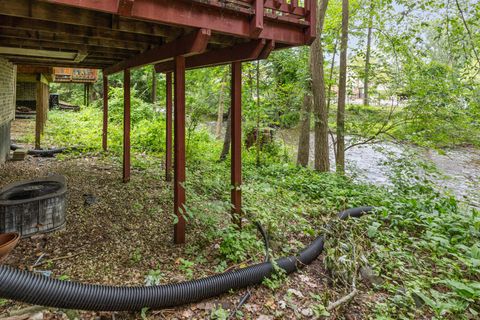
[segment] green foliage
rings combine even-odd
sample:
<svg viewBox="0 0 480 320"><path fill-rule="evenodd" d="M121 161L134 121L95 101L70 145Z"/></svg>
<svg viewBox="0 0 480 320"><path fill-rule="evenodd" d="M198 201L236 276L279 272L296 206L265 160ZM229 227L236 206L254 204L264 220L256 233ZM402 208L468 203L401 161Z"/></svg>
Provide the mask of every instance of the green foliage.
<svg viewBox="0 0 480 320"><path fill-rule="evenodd" d="M220 252L223 257L235 263L243 262L250 256L254 253L260 251L262 246L257 237L252 231L245 228L241 230L233 226L229 226L227 229L223 230L221 237L222 241L220 245Z"/></svg>
<svg viewBox="0 0 480 320"><path fill-rule="evenodd" d="M438 193L430 182L418 174L418 170L429 172L424 164L411 162L411 157L389 159L388 165L392 170L392 186L388 189L365 184L354 183L350 178L330 173L318 173L308 168L299 168L275 152L265 157L261 166L257 166L254 151L244 151L243 184L244 208L250 221L260 221L269 233L273 258L297 252L317 234L323 225L340 210L356 206L371 205L378 207L376 214L359 220L337 221L332 225L333 231L326 234L326 263L335 285L332 290L343 290L355 280L359 284L358 270L363 266L370 266L382 282L379 289L386 294L385 302L376 302L371 310L381 315L400 315L404 317L434 313L438 316L458 317L478 314L478 291L480 256L480 212L464 210L451 196ZM192 134L187 170L188 213L190 225L203 231L196 242L195 251L199 251L215 242L220 243L220 253L229 261L236 263L250 258L259 262L264 255L261 238L252 226L248 225L241 231L230 225L228 217L230 209L229 161L216 162L221 144L210 137L206 131L194 130ZM73 141L83 142L85 147L98 151L101 140L91 133L98 124L100 128L101 111L92 106L77 113L52 112L46 136L54 143ZM203 261L180 259L178 268L189 278L193 277L196 264ZM273 289L283 285L284 275L277 273L264 284ZM146 150L146 155L154 153L147 138L134 149L134 157L138 157L139 150ZM144 136L155 137L157 128L145 123ZM143 257L139 250L132 253L132 263L138 263ZM154 270L148 276L155 283L162 276ZM113 121L109 133L120 130ZM159 159L152 156L155 166L159 166ZM317 312L322 315L323 310L319 304ZM150 161L140 157L139 163ZM121 155L112 150L114 158ZM360 113L375 112L363 109ZM163 136L158 133L161 146Z"/></svg>
<svg viewBox="0 0 480 320"><path fill-rule="evenodd" d="M408 120L402 131L397 133L402 137L420 144L426 144L432 146L447 146L465 144L478 144L480 133L480 127L476 120L476 115L469 106L474 102L473 97L474 92L461 81L461 77L449 66L437 62L423 63L419 62L413 67L415 72L408 72L406 90L404 94L408 97L407 106L404 111L404 117Z"/></svg>
<svg viewBox="0 0 480 320"><path fill-rule="evenodd" d="M161 269L157 269L153 270L150 270L146 276L145 277L145 285L147 286L151 286L160 285L163 279L164 275L160 270Z"/></svg>
<svg viewBox="0 0 480 320"><path fill-rule="evenodd" d="M51 83L49 89L51 93L59 94L60 100L79 106L84 104L84 84L74 84L70 83L66 84L58 83Z"/></svg>
<svg viewBox="0 0 480 320"><path fill-rule="evenodd" d="M138 248L131 253L130 259L133 264L137 264L140 263L143 258L143 256L141 250Z"/></svg>
<svg viewBox="0 0 480 320"><path fill-rule="evenodd" d="M135 89L131 89L131 121L133 125L139 124L140 120L150 119L157 115L151 103L148 103L138 97L137 93ZM123 88L119 87L114 87L109 89L109 122L116 124L122 124L124 115L124 105ZM100 107L101 100L97 100L98 107Z"/></svg>
<svg viewBox="0 0 480 320"><path fill-rule="evenodd" d="M210 319L219 320L226 320L229 318L229 314L228 310L223 309L222 306L219 306L211 310L211 312Z"/></svg>
<svg viewBox="0 0 480 320"><path fill-rule="evenodd" d="M473 249L480 239L480 218L476 209L469 212L461 209L454 198L437 192L429 181L419 177L415 173L419 168L408 159L391 159L394 164L392 175L395 187L390 191L391 196L384 199L379 207L378 218L374 219L381 225L376 228L374 237L369 239L372 252L368 262L374 262L374 267L378 274L382 275L388 280L383 287L390 292L388 313L411 315L414 310L412 306L424 303L439 316L468 315L474 316L478 311L478 280L478 270L472 267L477 251ZM373 225L371 219L363 219L356 227L368 228L365 224Z"/></svg>
<svg viewBox="0 0 480 320"><path fill-rule="evenodd" d="M280 268L276 263L275 261L272 262L273 266L273 271L269 278L265 278L262 283L264 285L270 289L270 290L274 291L279 288L284 284L287 279L287 275L284 269Z"/></svg>
<svg viewBox="0 0 480 320"><path fill-rule="evenodd" d="M260 222L270 234L272 258L295 253L311 240L339 210L371 204L377 208L375 214L358 220L335 221L329 230L323 230L326 240L324 261L332 281L331 290L343 292L354 283L359 290L364 290L359 272L362 267L371 268L380 281L370 289L384 299L370 303L368 317L478 319L480 300L480 214L477 210L463 207L450 195L438 192L430 180L419 173L429 171L425 164L413 162L409 156L389 159L387 165L391 170L391 185L383 187L354 182L350 178L330 173L320 173L293 165L284 146L274 143L262 150L260 165L255 150L243 152L243 207L249 220ZM353 142L373 136L385 124L393 126L385 136L425 146L442 147L469 144L480 146L480 106L478 62L471 48L479 48L478 6L462 0L458 3L464 11L465 23L453 5L440 1L351 1L350 88L365 77L365 40L370 16L373 27L373 44L369 78L372 106L348 105L346 130ZM201 230L191 254L217 242L222 259L217 270L225 270L229 264L263 257L263 244L251 224L240 231L228 219L230 212L229 158L224 162L217 161L222 145L204 127L205 122L215 120L222 98L226 115L229 103L229 67L216 67L187 72L187 182L188 202L185 214L193 228ZM293 127L298 123L300 107L310 79L307 47L275 51L266 62L243 64L243 93L242 97L244 133L256 127ZM151 66L132 71L132 132L133 164L135 168L159 167L165 149L164 78L159 75L159 98L155 106L149 102L152 77ZM48 145L75 146L81 151L98 152L101 144L101 100L88 107L83 107L79 113L50 112L45 138ZM322 41L325 47L326 84L332 86L334 101L338 60L338 39L341 16L341 1L329 3ZM109 123L109 156L118 161L122 148L123 104L122 75L110 76ZM55 85L51 88L70 102L82 104L83 87ZM205 259L201 254L191 260L179 259L179 270L192 279L195 267ZM274 275L263 283L272 290L284 285L285 276L277 266ZM329 299L328 293L321 293L312 309L316 316L328 316L324 305ZM158 270L152 270L146 277L151 284L159 282L162 276ZM222 309L214 309L212 317L222 319L229 315ZM141 251L131 254L132 263L139 263L142 258ZM396 99L393 112L381 100ZM471 38L465 31L465 24L473 30ZM99 96L101 83L96 83L94 92ZM335 118L330 116L330 128L334 129ZM330 108L330 115L336 112L334 102ZM335 51L337 60L331 67Z"/></svg>
<svg viewBox="0 0 480 320"><path fill-rule="evenodd" d="M179 260L180 266L179 264L179 269L185 274L188 279L194 278L193 277L193 268L195 265L195 263L191 261L181 258Z"/></svg>

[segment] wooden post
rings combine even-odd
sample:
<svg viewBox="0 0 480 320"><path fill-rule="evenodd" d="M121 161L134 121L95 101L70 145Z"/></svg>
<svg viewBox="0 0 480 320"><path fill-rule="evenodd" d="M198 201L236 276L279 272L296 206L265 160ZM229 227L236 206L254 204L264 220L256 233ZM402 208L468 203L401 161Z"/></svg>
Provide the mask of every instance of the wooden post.
<svg viewBox="0 0 480 320"><path fill-rule="evenodd" d="M185 181L185 102L185 58L182 56L178 56L174 58L174 116L174 211L179 220L174 227L174 242L177 244L181 244L185 243L185 220L184 216L185 212L185 190L183 185Z"/></svg>
<svg viewBox="0 0 480 320"><path fill-rule="evenodd" d="M108 77L107 75L103 75L103 121L102 142L102 147L104 151L107 151L108 147L108 90L109 92L108 83Z"/></svg>
<svg viewBox="0 0 480 320"><path fill-rule="evenodd" d="M94 86L93 88L94 84L92 83L88 83L88 98L87 105L91 105L90 104L94 99L95 94L94 91Z"/></svg>
<svg viewBox="0 0 480 320"><path fill-rule="evenodd" d="M86 85L85 83L86 89L86 105L89 106L90 102L90 85L88 82Z"/></svg>
<svg viewBox="0 0 480 320"><path fill-rule="evenodd" d="M41 145L42 120L43 115L42 102L42 93L41 82L37 80L36 85L36 115L35 120L36 118L35 127L35 149L40 149Z"/></svg>
<svg viewBox="0 0 480 320"><path fill-rule="evenodd" d="M84 105L87 105L87 85L88 84L84 83L84 89L83 93L84 97Z"/></svg>
<svg viewBox="0 0 480 320"><path fill-rule="evenodd" d="M172 114L172 72L167 72L166 75L166 159L165 163L166 177L166 181L171 181L172 154L172 123L173 119Z"/></svg>
<svg viewBox="0 0 480 320"><path fill-rule="evenodd" d="M43 133L47 117L49 100L48 97L48 86L42 82L42 75L40 74L36 83L36 115L35 120L36 118L35 129L35 149L41 149L41 137Z"/></svg>
<svg viewBox="0 0 480 320"><path fill-rule="evenodd" d="M123 182L125 183L130 180L130 69L125 69L124 72L124 122L123 157Z"/></svg>
<svg viewBox="0 0 480 320"><path fill-rule="evenodd" d="M242 133L241 124L241 77L242 71L241 66L241 62L233 62L231 66L231 189L232 219L234 223L241 227L241 185L242 181L241 164L241 137Z"/></svg>

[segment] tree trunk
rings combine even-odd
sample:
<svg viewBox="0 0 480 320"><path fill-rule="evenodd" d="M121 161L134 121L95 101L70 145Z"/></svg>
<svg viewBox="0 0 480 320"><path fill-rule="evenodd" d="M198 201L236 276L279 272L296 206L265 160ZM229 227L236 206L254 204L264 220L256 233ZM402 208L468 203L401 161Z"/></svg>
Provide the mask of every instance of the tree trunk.
<svg viewBox="0 0 480 320"><path fill-rule="evenodd" d="M155 104L157 100L157 74L154 67L153 69L152 67L152 91L151 95L152 103Z"/></svg>
<svg viewBox="0 0 480 320"><path fill-rule="evenodd" d="M328 127L328 115L325 96L324 62L323 51L323 47L321 42L321 38L325 16L328 4L328 0L320 0L320 4L317 11L317 37L310 49L310 70L312 82L311 84L312 88L314 107L313 105L315 138L315 156L314 169L323 172L327 172L330 170L329 155Z"/></svg>
<svg viewBox="0 0 480 320"><path fill-rule="evenodd" d="M256 126L257 137L256 146L256 162L257 166L260 166L261 162L260 155L260 146L262 139L263 141L263 136L260 132L260 106L261 108L260 101L260 90L259 86L260 76L260 64L259 60L257 60L256 65L256 101L257 105Z"/></svg>
<svg viewBox="0 0 480 320"><path fill-rule="evenodd" d="M231 108L229 108L228 115L226 132L225 133L224 143L222 151L220 157L220 161L224 161L229 153L231 140Z"/></svg>
<svg viewBox="0 0 480 320"><path fill-rule="evenodd" d="M221 131L223 126L224 106L224 91L225 83L222 78L222 82L220 91L219 102L217 118L216 129L216 138L219 139L221 138Z"/></svg>
<svg viewBox="0 0 480 320"><path fill-rule="evenodd" d="M368 25L367 42L366 55L365 62L364 89L364 97L363 102L364 106L368 106L369 104L369 82L370 62L371 46L372 36L372 32L373 10L373 0L371 0L370 13Z"/></svg>
<svg viewBox="0 0 480 320"><path fill-rule="evenodd" d="M309 162L310 146L310 125L311 117L310 117L312 106L312 98L311 94L307 91L304 96L303 108L301 116L300 136L299 141L298 148L297 161L297 165L307 167Z"/></svg>
<svg viewBox="0 0 480 320"><path fill-rule="evenodd" d="M346 95L347 61L348 35L349 11L349 0L342 0L342 31L341 40L340 63L339 88L337 116L337 144L336 171L340 173L345 173L345 115Z"/></svg>
<svg viewBox="0 0 480 320"><path fill-rule="evenodd" d="M338 38L337 36L334 44L334 48L333 51L331 64L330 68L329 81L327 92L327 113L329 113L331 102L331 98L333 79L333 75L335 64L335 60L337 53L338 42Z"/></svg>

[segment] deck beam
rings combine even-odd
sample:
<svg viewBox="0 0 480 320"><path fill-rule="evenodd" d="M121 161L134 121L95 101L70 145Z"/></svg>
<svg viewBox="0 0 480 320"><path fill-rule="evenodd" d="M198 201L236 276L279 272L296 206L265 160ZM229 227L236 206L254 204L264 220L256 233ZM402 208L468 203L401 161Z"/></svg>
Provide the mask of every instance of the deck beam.
<svg viewBox="0 0 480 320"><path fill-rule="evenodd" d="M255 60L259 58L266 59L271 51L273 50L274 42L263 39L259 39L229 47L210 51L186 58L186 69L193 69L202 67L215 66L226 64L236 61L248 61ZM155 70L158 72L169 72L173 70L174 64L170 61L155 64ZM267 54L262 55L266 50Z"/></svg>
<svg viewBox="0 0 480 320"><path fill-rule="evenodd" d="M258 38L261 34L264 28L263 20L264 16L264 0L254 0L254 6L255 12L254 16L251 21L250 28L250 35L254 38Z"/></svg>
<svg viewBox="0 0 480 320"><path fill-rule="evenodd" d="M120 0L44 0L46 2L105 12L135 19L152 21L163 24L197 28L208 28L215 32L246 38L251 37L251 31L258 32L259 28L258 20L254 22L254 28L251 27L251 19L256 14L254 10L238 10L226 8L219 2L211 1L207 4L197 1L146 0L135 0L130 10L126 13L120 10ZM262 37L293 46L305 44L305 29L308 25L308 21L300 20L281 15L276 15L270 18L268 14L264 14L263 21Z"/></svg>
<svg viewBox="0 0 480 320"><path fill-rule="evenodd" d="M129 59L123 61L105 69L105 73L108 75L115 73L127 68L132 68L154 63L180 56L191 54L197 54L203 52L206 48L211 35L210 29L201 29L170 42L155 48L147 51Z"/></svg>

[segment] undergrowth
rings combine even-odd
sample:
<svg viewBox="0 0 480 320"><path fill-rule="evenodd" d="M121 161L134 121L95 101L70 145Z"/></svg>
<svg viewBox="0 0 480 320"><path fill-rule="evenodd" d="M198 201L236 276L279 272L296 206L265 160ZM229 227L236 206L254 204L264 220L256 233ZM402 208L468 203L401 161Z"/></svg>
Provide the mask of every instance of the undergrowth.
<svg viewBox="0 0 480 320"><path fill-rule="evenodd" d="M375 206L375 213L361 219L335 220L330 231L326 232L326 253L324 261L331 278L331 291L348 292L354 286L374 297L369 307L370 317L382 319L423 317L461 319L476 318L480 310L480 212L461 206L454 197L439 193L426 176L418 174L418 165L406 157L389 161L392 185L388 188L354 182L350 178L330 173L318 173L310 169L298 167L286 159L279 148L269 148L269 154L262 154L262 163L258 166L254 152L244 151L243 179L244 227L241 231L231 225L225 217L230 210L229 159L223 162L217 161L222 144L205 131L194 130L190 133L187 159L187 189L188 197L186 217L192 227L203 231L195 245L194 252L216 242L218 270L223 270L230 264L261 260L264 255L262 243L253 222L258 221L267 229L271 239L271 255L276 257L294 253L310 242L339 211L348 208L367 205ZM52 144L78 146L82 151L99 152L101 144L101 110L94 106L77 113L51 112L45 138ZM148 168L152 163L159 169L164 150L164 115L143 102L134 100L132 108L134 114L132 128L133 165L139 168ZM106 155L119 160L121 149L121 99L111 101L109 136L110 153ZM363 269L371 269L378 282L368 284L359 273ZM182 267L189 279L192 274L193 262L182 260ZM314 295L318 301L328 301L328 291Z"/></svg>

